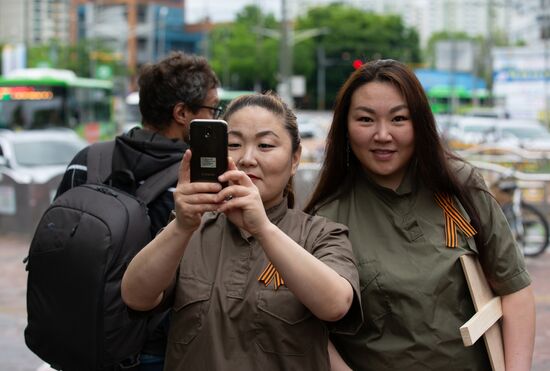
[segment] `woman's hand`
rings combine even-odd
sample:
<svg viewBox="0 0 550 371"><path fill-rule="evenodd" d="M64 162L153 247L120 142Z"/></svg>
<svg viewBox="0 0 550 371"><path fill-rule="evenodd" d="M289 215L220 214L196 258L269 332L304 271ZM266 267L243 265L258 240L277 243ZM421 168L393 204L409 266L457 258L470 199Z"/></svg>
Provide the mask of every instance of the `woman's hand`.
<svg viewBox="0 0 550 371"><path fill-rule="evenodd" d="M222 203L217 211L225 213L230 221L238 227L243 229L254 236L258 235L267 227L271 225L265 211L261 197L257 188L245 172L238 170L233 160L229 157L228 164L228 171L223 174L219 177L220 182L224 182L228 181L230 185L218 193L217 201Z"/></svg>
<svg viewBox="0 0 550 371"><path fill-rule="evenodd" d="M205 182L190 182L190 161L192 154L190 150L186 150L181 163L178 183L174 195L177 228L187 232L192 232L198 228L203 214L209 211L217 211L220 204L218 194L222 187L219 183Z"/></svg>

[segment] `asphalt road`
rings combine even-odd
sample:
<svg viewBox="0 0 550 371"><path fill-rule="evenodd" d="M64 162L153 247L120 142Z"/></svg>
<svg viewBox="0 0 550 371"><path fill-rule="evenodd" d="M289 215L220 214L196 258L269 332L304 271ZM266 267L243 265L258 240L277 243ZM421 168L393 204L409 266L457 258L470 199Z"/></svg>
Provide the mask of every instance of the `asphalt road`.
<svg viewBox="0 0 550 371"><path fill-rule="evenodd" d="M25 295L26 289L26 273L22 261L27 254L28 246L28 240L17 236L0 236L0 371L42 371L47 369L42 361L25 347L23 333L26 323ZM550 371L550 279L550 252L547 251L543 256L527 259L528 268L532 276L537 308L537 327L533 371Z"/></svg>

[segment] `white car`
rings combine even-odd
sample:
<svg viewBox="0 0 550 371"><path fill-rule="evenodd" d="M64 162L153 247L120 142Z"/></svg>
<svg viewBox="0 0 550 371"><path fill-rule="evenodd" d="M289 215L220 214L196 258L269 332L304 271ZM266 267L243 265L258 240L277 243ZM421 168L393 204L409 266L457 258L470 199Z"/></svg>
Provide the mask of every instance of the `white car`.
<svg viewBox="0 0 550 371"><path fill-rule="evenodd" d="M326 137L332 121L332 113L328 111L297 111L296 114L298 127L301 139L302 147L302 162L322 162L324 155L326 141Z"/></svg>
<svg viewBox="0 0 550 371"><path fill-rule="evenodd" d="M506 120L498 120L497 129L503 141L505 141L511 145L533 151L550 151L550 132L546 127L536 120L516 119L510 119Z"/></svg>
<svg viewBox="0 0 550 371"><path fill-rule="evenodd" d="M450 148L455 149L463 149L485 143L495 143L497 140L496 128L497 120L493 118L458 116L454 116L449 124L447 124L447 130L446 135Z"/></svg>
<svg viewBox="0 0 550 371"><path fill-rule="evenodd" d="M67 166L76 153L88 144L70 129L46 129L15 132L8 130L0 130L0 232L10 232L27 233L32 232L41 215L51 202L64 172Z"/></svg>

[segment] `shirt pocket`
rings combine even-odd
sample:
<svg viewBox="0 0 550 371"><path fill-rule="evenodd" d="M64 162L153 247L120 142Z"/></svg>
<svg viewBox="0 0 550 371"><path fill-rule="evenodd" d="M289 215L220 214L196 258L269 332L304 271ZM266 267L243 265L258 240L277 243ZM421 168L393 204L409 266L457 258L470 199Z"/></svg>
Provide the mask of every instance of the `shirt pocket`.
<svg viewBox="0 0 550 371"><path fill-rule="evenodd" d="M256 341L261 350L267 353L274 353L279 355L296 356L303 356L311 350L313 341L306 339L316 339L321 343L319 336L325 336L328 340L328 334L323 330L324 326L294 295L289 289L283 286L276 290L269 288L259 290L257 298L258 316L258 329Z"/></svg>
<svg viewBox="0 0 550 371"><path fill-rule="evenodd" d="M365 260L359 262L358 267L360 280L361 296L365 322L370 321L374 322L374 323L382 321L388 314L392 313L391 304L388 291L386 291L383 272L378 268L379 264L377 260Z"/></svg>
<svg viewBox="0 0 550 371"><path fill-rule="evenodd" d="M212 287L211 283L191 277L183 276L178 279L176 296L174 302L171 323L171 337L172 342L184 344L188 344L193 340L203 327L206 315L209 309Z"/></svg>

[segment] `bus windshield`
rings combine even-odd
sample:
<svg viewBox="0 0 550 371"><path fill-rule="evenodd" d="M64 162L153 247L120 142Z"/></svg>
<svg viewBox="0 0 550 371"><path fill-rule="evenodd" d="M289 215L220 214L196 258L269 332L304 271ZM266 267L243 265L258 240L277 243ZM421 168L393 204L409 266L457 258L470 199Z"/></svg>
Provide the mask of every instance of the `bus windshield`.
<svg viewBox="0 0 550 371"><path fill-rule="evenodd" d="M33 87L27 86L5 87L0 87L0 128L19 129L38 129L50 127L61 127L65 126L67 115L66 108L64 102L66 98L66 89L59 87L47 87L38 85Z"/></svg>
<svg viewBox="0 0 550 371"><path fill-rule="evenodd" d="M0 77L0 128L19 130L41 129L51 127L60 127L71 128L90 142L112 138L116 133L116 126L112 116L112 82L108 81L82 78L78 78L72 71L51 69L31 69L14 70L10 75Z"/></svg>

